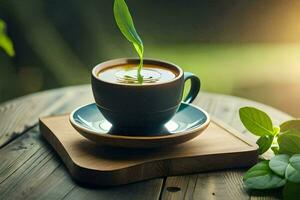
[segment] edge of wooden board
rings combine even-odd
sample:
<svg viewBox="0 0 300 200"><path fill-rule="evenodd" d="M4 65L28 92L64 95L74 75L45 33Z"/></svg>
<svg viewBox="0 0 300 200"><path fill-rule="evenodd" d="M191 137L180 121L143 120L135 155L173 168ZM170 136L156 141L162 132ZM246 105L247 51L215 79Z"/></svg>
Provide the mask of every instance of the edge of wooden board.
<svg viewBox="0 0 300 200"><path fill-rule="evenodd" d="M219 120L213 119L214 122L220 127L233 134L237 138L243 141L249 146L249 150L241 152L233 152L218 154L212 154L199 157L195 156L185 157L181 157L166 159L151 161L135 165L125 168L108 171L102 171L86 168L79 165L74 162L62 144L42 120L50 117L45 117L39 119L40 129L42 134L47 141L51 144L52 148L56 151L67 167L73 179L77 182L89 185L102 186L113 186L126 184L161 177L188 174L234 168L240 168L252 166L257 162L258 158L257 145L248 140L235 130ZM213 161L208 160L214 155ZM242 159L247 157L250 159Z"/></svg>

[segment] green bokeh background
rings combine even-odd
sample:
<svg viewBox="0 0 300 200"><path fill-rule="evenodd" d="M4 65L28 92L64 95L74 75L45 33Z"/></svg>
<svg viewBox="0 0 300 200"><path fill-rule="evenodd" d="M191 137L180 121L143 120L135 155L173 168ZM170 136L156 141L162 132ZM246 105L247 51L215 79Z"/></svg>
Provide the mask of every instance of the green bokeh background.
<svg viewBox="0 0 300 200"><path fill-rule="evenodd" d="M202 81L202 89L207 91L235 95L252 99L277 107L296 116L300 116L300 95L299 91L300 85L300 1L283 2L278 0L228 1L195 1L126 0L131 11L136 27L144 42L146 57L166 60L177 64L185 70L198 74ZM48 89L72 85L90 83L90 70L98 63L112 58L136 56L132 47L123 37L115 25L112 10L113 0L67 0L63 1L55 0L29 0L25 1L11 0L9 1L0 1L0 17L7 22L8 33L15 45L16 57L10 58L0 49L0 103L26 94Z"/></svg>

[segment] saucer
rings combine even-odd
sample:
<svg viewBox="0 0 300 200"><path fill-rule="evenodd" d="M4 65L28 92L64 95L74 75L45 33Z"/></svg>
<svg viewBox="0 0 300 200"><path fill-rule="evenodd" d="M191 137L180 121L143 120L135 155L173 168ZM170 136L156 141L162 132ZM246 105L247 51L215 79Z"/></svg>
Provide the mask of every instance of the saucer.
<svg viewBox="0 0 300 200"><path fill-rule="evenodd" d="M70 114L70 121L73 127L83 136L90 140L99 144L112 146L134 148L153 148L179 144L185 142L194 138L200 134L207 128L210 122L210 118L206 111L193 105L182 102L178 110L171 120L165 124L161 130L150 132L130 134L126 133L126 131L119 130L115 130L112 124L105 119L97 107L95 103L90 104L79 107Z"/></svg>

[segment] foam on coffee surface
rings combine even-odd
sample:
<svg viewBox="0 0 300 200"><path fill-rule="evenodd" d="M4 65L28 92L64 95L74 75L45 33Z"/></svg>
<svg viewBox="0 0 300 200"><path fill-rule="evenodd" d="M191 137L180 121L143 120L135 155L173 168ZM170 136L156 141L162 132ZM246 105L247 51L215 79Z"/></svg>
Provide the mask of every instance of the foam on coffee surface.
<svg viewBox="0 0 300 200"><path fill-rule="evenodd" d="M125 65L121 66L117 66L111 67L99 72L98 74L98 78L107 82L117 83L132 84L141 84L138 80L137 73L137 66L133 65ZM177 74L171 70L164 67L153 65L144 64L141 74L143 76L143 80L142 84L144 84L161 83L169 81L175 78L176 78Z"/></svg>

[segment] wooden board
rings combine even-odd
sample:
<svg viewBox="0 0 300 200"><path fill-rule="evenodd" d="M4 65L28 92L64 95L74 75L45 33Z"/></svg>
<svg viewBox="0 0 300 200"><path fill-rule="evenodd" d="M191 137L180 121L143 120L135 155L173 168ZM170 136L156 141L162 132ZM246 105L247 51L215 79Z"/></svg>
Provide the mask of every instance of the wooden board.
<svg viewBox="0 0 300 200"><path fill-rule="evenodd" d="M67 114L63 116L49 117L40 119L40 129L42 134L60 156L66 165L71 175L76 181L88 184L103 186L108 186L125 184L157 177L186 174L230 168L245 167L251 166L257 162L257 146L241 137L234 131L215 122L212 122L205 132L191 141L172 147L156 149L133 149L115 148L98 145L88 140L82 136L70 125Z"/></svg>

